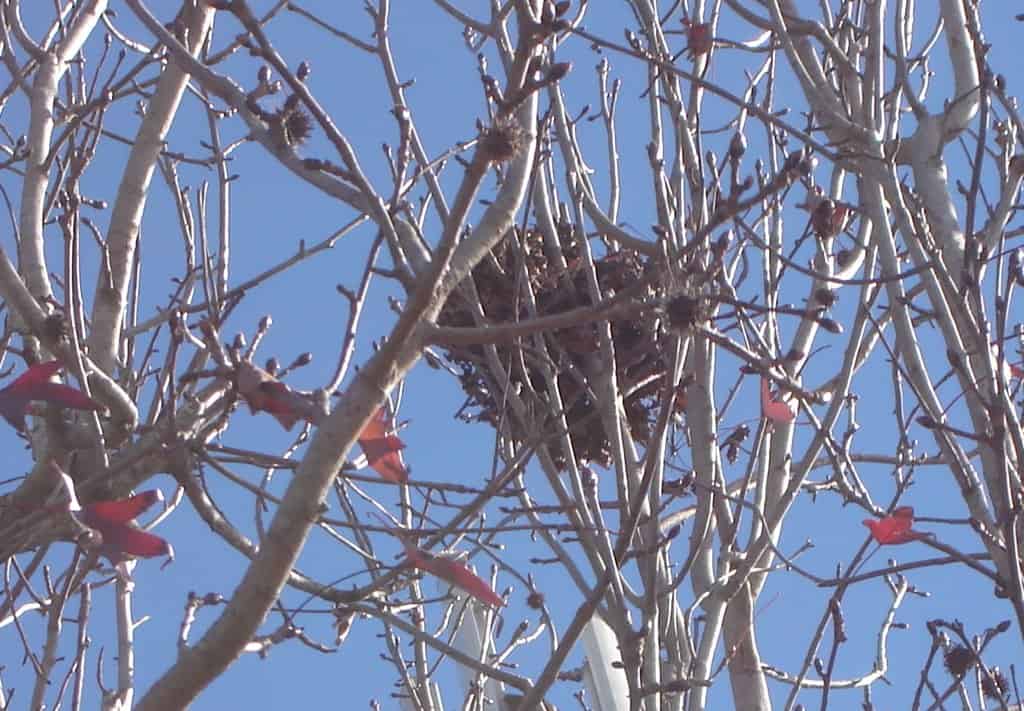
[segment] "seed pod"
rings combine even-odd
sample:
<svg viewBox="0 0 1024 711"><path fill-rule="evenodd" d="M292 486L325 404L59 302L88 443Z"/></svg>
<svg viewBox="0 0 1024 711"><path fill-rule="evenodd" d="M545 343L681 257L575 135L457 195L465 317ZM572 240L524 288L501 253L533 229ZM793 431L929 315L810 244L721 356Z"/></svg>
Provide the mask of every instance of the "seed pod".
<svg viewBox="0 0 1024 711"><path fill-rule="evenodd" d="M484 156L489 160L496 163L506 162L512 159L521 147L524 136L521 127L512 119L500 119L492 125L481 131L478 145Z"/></svg>
<svg viewBox="0 0 1024 711"><path fill-rule="evenodd" d="M998 667L992 667L989 671L988 675L982 677L982 689L984 696L994 700L1001 700L1006 698L1009 692L1009 683L1006 677Z"/></svg>
<svg viewBox="0 0 1024 711"><path fill-rule="evenodd" d="M946 650L944 657L944 666L950 675L958 678L964 676L973 665L974 661L974 655L969 649L962 645L955 645Z"/></svg>
<svg viewBox="0 0 1024 711"><path fill-rule="evenodd" d="M674 298L668 303L667 308L670 324L677 329L684 329L694 326L700 319L700 305L698 300L685 294L680 294Z"/></svg>

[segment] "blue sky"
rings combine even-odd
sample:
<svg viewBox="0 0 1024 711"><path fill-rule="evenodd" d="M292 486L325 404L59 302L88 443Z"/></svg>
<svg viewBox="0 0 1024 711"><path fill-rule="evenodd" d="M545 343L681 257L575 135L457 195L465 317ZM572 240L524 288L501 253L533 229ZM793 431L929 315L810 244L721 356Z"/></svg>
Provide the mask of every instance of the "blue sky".
<svg viewBox="0 0 1024 711"><path fill-rule="evenodd" d="M381 624L360 619L340 652L325 656L293 642L275 647L266 661L247 654L199 698L194 709L271 708L327 702L338 708L365 708L372 697L394 709L394 668L379 659ZM348 309L334 285L356 286L374 231L363 226L330 251L254 290L222 331L226 340L241 330L251 335L261 315L272 314L275 322L259 353L287 363L305 350L314 353L314 363L288 377L290 386L312 390L331 377ZM461 30L429 2L393 3L391 37L400 76L416 81L407 94L421 136L430 156L474 135L485 108L473 55L463 44ZM316 243L353 217L355 213L296 180L253 144L234 155L232 281L238 283L294 253L300 241ZM138 632L138 691L143 692L174 659L177 630L188 591L230 593L244 569L239 556L211 534L185 503L158 529L178 551L171 568L144 561L136 569L135 617L153 616ZM287 12L268 29L276 47L294 68L303 59L312 63L311 88L358 150L365 172L383 192L389 180L380 142L396 143L395 125L377 62ZM452 417L464 398L451 377L419 364L407 380L400 412L407 460L416 478L479 484L491 473L493 434L487 427L456 422ZM908 599L898 617L911 626L891 633L889 686L876 686L877 708L902 708L911 693L929 643L923 620L960 617L974 633L1011 616L1010 608L992 597L991 587L972 575L931 568L914 574L913 583L932 595ZM646 154L645 69L635 60L608 54L614 76L624 79L618 122L624 191L622 218L638 234L648 235L654 212ZM828 598L804 581L784 573L775 576L758 603L759 644L765 662L790 670L798 663ZM800 562L817 574L829 577L837 563L845 563L865 538L861 512L841 507L833 496L800 502L788 520L782 548L790 551L811 537L816 545ZM144 315L164 303L182 266L179 231L166 184L157 175L143 225ZM851 639L838 660L837 677L865 673L873 657L874 634L888 599L883 582L862 584L849 593L843 606ZM883 366L862 373L854 387L862 396L860 445L875 452L890 449L895 436L885 407L871 404L873 395L889 390L888 372ZM558 53L575 66L564 84L571 114L597 104L596 54L580 40L570 40ZM292 439L271 417L239 410L223 443L280 453ZM947 472L934 468L920 471L907 500L928 516L963 515ZM1013 44L1021 35L1008 2L986 6L992 65L1009 74L1010 92L1015 90ZM356 363L363 362L395 320L386 298L400 295L394 285L377 279L359 333ZM82 183L89 196L112 202L127 148L108 141ZM580 599L552 565L530 568L558 619L566 623ZM206 120L190 95L168 139L171 149L194 153L207 138ZM339 557L339 548L315 533L299 566L341 578L355 570L353 558ZM253 501L225 480L208 473L207 483L218 504L254 536ZM633 19L615 2L592 3L586 29L618 42ZM303 5L361 38L370 33L369 17L346 4L309 0ZM112 591L108 587L94 597L91 660L101 645L113 650ZM599 189L606 160L600 123L581 123L580 132ZM738 59L723 51L711 77L735 89L745 84ZM741 392L741 403L723 424L723 431L756 413L756 383L748 377ZM521 619L536 619L523 603L524 590L514 588L500 640L505 640ZM219 67L247 86L254 85L257 64L243 52ZM1005 666L1020 654L1019 636L1013 630L995 643L990 661ZM861 472L879 503L893 487L887 468L865 466ZM515 564L544 551L519 535L498 555ZM950 92L941 43L935 52L932 106ZM215 202L215 174L192 166L179 166L180 178L194 196L202 180L209 180ZM904 561L932 555L921 545L878 552L866 568L881 566L890 555ZM21 444L5 433L12 473L27 469L30 461ZM26 692L30 683L13 646L0 659ZM239 30L235 22L221 13L217 22L215 46L221 46ZM138 121L123 107L107 124L129 136ZM458 708L450 664L439 675L448 708ZM301 619L310 633L328 642L326 614ZM711 101L702 126L723 125L733 116ZM125 8L116 3L118 25L148 42ZM538 650L517 659L525 675L537 670L545 656ZM367 487L397 513L397 490L371 485ZM725 679L712 694L712 709L731 708ZM783 78L776 106L802 106ZM564 708L571 707L572 684L559 684L551 696ZM319 134L302 151L310 157L330 155ZM245 127L230 119L221 126L226 141L242 136ZM401 550L396 541L377 541L387 563ZM62 247L55 228L50 228L52 264L58 264ZM719 35L748 40L754 33L724 25ZM24 115L24 98L16 93L5 114ZM204 609L192 634L195 640L216 612ZM857 697L846 693L832 708L856 708ZM95 254L87 256L86 286L94 283ZM291 475L278 473L269 489L279 493ZM442 182L453 189L461 172L448 168ZM152 482L170 496L174 482L161 476ZM289 591L285 604L299 605L305 597ZM810 427L802 427L796 451L810 438ZM707 139L709 147L728 140L727 132ZM821 358L841 354L841 338ZM37 19L29 12L25 22L38 34ZM773 696L781 700L789 689L773 686ZM582 657L578 649L566 666L578 666ZM94 218L104 227L109 214L99 212ZM955 170L959 148L948 149ZM603 473L602 486L610 491L610 473ZM802 10L813 12L817 3L801 2ZM16 185L5 175L3 185L16 193ZM533 472L542 499L547 488ZM803 702L817 705L817 695L806 694ZM923 440L920 449L932 452L935 445ZM736 366L725 359L729 381ZM513 583L499 578L499 590ZM271 3L252 2L258 11Z"/></svg>

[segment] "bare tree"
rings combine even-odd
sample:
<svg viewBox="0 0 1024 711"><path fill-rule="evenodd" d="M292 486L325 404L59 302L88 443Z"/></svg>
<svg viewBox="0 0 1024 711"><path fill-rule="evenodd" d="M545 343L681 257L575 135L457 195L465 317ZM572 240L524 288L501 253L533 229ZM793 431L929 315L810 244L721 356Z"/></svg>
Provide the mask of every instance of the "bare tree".
<svg viewBox="0 0 1024 711"><path fill-rule="evenodd" d="M667 709L870 708L878 682L891 681L890 636L930 570L998 599L949 619L919 611L912 679L887 690L884 703L900 708L1009 706L1006 648L1019 655L1024 613L1021 561L1024 440L1019 399L1021 328L1014 292L1024 281L1019 215L1024 125L983 34L980 1L857 0L809 8L789 0L562 2L538 0L333 3L239 0L186 0L173 9L142 1L3 2L2 179L13 231L0 254L5 375L0 411L28 445L1 499L0 707L183 709L246 652L273 658L276 644L305 645L313 655L341 650L353 625L382 630L372 661L393 667L394 693L377 692L376 707ZM494 450L473 482L407 466L401 437L404 382L422 359L466 397L456 418L488 425ZM272 326L333 308L287 299L281 280L340 251L355 277L336 287L347 321L336 338L290 363L254 361ZM261 237L239 234L237 218L271 209L240 188L267 169L345 217L344 226L270 264ZM170 567L136 583L175 543L160 530L190 507L205 524L189 534L234 551L244 571L229 590L197 592ZM154 670L151 649L136 644L133 603L158 579L181 594L170 666ZM767 590L781 583L808 635L770 644L761 632ZM441 57L466 63L477 79L444 97L418 98L412 81ZM790 514L823 502L855 545L807 553L827 532ZM405 12L433 18L444 31L427 50L392 43ZM382 105L334 91L357 61L376 67ZM417 101L449 104L454 142L432 146ZM116 628L115 683L88 641L105 614ZM133 522L159 499L147 483L161 473L173 476L177 491L146 531ZM261 443L244 408L297 433L283 451ZM380 314L389 288L392 325L370 350L363 310ZM176 219L142 240L146 208ZM870 562L880 546L902 545L903 561ZM461 672L458 688L440 688L437 673L452 664ZM864 590L881 611L871 619L849 599ZM99 611L93 592L113 588L113 610ZM309 392L295 385L299 367L319 385ZM537 584L556 568L564 590ZM366 168L382 144L385 173ZM157 681L136 690L137 666ZM313 543L331 555L302 559ZM282 49L301 36L306 53Z"/></svg>

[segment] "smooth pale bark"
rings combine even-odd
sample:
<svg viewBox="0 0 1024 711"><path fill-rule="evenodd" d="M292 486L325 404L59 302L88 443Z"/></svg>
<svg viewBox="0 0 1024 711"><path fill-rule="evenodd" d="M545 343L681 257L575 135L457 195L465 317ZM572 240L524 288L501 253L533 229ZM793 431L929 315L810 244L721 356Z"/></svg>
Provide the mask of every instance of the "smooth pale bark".
<svg viewBox="0 0 1024 711"><path fill-rule="evenodd" d="M134 139L132 149L119 185L113 208L107 242L110 271L101 270L98 279L88 344L89 351L96 363L107 373L113 374L118 358L128 292L145 206L156 164L176 115L190 75L176 63L169 63L162 74L153 97L147 103L145 116ZM204 2L187 2L179 21L185 32L188 50L196 55L205 42L216 11Z"/></svg>
<svg viewBox="0 0 1024 711"><path fill-rule="evenodd" d="M585 682L595 702L595 711L625 711L629 710L628 693L628 684L625 671L614 663L621 657L614 632L600 617L595 616L584 628L581 638L586 655L585 674Z"/></svg>
<svg viewBox="0 0 1024 711"><path fill-rule="evenodd" d="M750 711L768 711L771 707L766 678L763 672L755 635L753 607L749 588L745 587L733 597L726 610L723 630L726 652L730 656L729 665L729 675L733 696L732 702L735 708Z"/></svg>
<svg viewBox="0 0 1024 711"><path fill-rule="evenodd" d="M43 301L53 296L46 265L43 229L43 218L51 165L51 140L55 123L53 111L59 83L107 8L107 0L92 0L77 16L62 43L56 47L43 51L38 57L39 67L35 74L30 99L31 116L27 144L28 151L19 217L19 271L33 296L38 300Z"/></svg>

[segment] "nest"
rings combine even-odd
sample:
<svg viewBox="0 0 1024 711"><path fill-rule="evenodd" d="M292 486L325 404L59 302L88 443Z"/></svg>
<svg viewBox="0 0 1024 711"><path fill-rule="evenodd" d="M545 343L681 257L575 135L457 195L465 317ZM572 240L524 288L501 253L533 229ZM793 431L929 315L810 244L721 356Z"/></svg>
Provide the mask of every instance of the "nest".
<svg viewBox="0 0 1024 711"><path fill-rule="evenodd" d="M547 251L541 232L534 230L504 240L472 272L473 283L488 323L502 324L531 318L521 281L528 277L539 317L592 305L585 262L573 240L571 225L563 224L559 226L560 252L567 266L561 268L555 254ZM543 334L553 364L546 364L529 339L496 346L500 363L509 369L512 387L524 394L535 393L541 408L549 401L546 372L554 372L576 460L608 466L611 460L611 443L596 409L585 375L600 367L599 322L587 322ZM616 356L618 385L625 398L623 404L631 435L638 444L647 444L670 367L664 346L671 324L653 313L644 317L610 322ZM500 426L504 374L490 369L484 346L450 347L445 354L457 371L468 401L459 414L464 419ZM596 275L602 298L607 298L644 279L652 267L645 257L625 249L594 260ZM439 317L440 325L462 327L478 325L464 291L453 293ZM557 466L565 468L568 456L560 438L553 437L548 443ZM520 442L527 437L522 424L506 417L505 432ZM549 423L535 423L535 429L553 431ZM653 286L643 296L654 295Z"/></svg>

